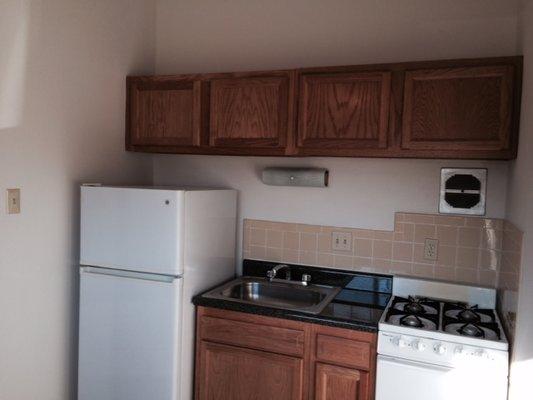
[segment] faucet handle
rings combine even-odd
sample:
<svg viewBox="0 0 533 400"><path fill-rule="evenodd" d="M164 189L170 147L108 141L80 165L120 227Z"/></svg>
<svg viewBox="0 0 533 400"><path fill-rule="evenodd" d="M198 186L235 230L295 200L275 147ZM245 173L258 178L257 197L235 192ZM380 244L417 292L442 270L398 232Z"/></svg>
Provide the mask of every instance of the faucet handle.
<svg viewBox="0 0 533 400"><path fill-rule="evenodd" d="M302 283L302 284L307 285L308 285L311 280L311 275L307 274L303 274L301 279Z"/></svg>
<svg viewBox="0 0 533 400"><path fill-rule="evenodd" d="M272 270L268 270L266 274L268 278L272 280L276 275L276 270L275 272L272 268Z"/></svg>

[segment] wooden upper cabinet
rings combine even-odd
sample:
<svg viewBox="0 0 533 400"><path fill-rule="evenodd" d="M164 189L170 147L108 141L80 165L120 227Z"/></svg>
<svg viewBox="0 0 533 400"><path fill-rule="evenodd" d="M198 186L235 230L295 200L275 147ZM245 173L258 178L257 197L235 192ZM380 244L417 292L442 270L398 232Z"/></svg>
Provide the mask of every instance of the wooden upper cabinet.
<svg viewBox="0 0 533 400"><path fill-rule="evenodd" d="M411 150L456 151L467 154L471 152L484 152L508 150L511 146L512 128L514 70L513 66L486 66L414 70L406 72L405 77L402 141L402 148Z"/></svg>
<svg viewBox="0 0 533 400"><path fill-rule="evenodd" d="M391 88L391 72L371 72L302 74L300 78L297 147L305 149L320 149L324 152L335 152L335 149L350 149L387 148L387 143Z"/></svg>
<svg viewBox="0 0 533 400"><path fill-rule="evenodd" d="M127 85L126 146L128 150L154 152L234 155L317 156L354 157L479 159L513 159L517 155L522 79L522 57L503 57L499 58L431 61L357 66L310 68L295 70L181 75L177 76L128 77Z"/></svg>
<svg viewBox="0 0 533 400"><path fill-rule="evenodd" d="M199 146L201 141L201 84L199 80L150 77L132 77L127 80L127 135L128 147L137 145L150 146Z"/></svg>
<svg viewBox="0 0 533 400"><path fill-rule="evenodd" d="M273 154L284 154L287 143L290 127L290 73L282 73L271 76L232 77L212 80L210 86L209 144L214 147L221 148L238 148L243 151L261 148L271 149Z"/></svg>
<svg viewBox="0 0 533 400"><path fill-rule="evenodd" d="M367 372L328 364L317 363L315 369L315 400L337 400L341 399L352 400L367 400L373 397L368 392L368 383L369 377Z"/></svg>

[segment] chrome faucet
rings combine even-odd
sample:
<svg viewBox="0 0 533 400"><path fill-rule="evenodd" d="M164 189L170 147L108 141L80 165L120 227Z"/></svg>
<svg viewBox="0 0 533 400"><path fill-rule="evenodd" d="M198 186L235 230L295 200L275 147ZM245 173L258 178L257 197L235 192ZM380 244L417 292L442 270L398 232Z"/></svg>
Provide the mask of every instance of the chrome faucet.
<svg viewBox="0 0 533 400"><path fill-rule="evenodd" d="M274 267L271 270L267 271L267 276L271 282L276 276L278 271L282 269L286 268L286 272L285 279L287 280L291 280L291 273L290 268L288 265L284 264L279 264Z"/></svg>

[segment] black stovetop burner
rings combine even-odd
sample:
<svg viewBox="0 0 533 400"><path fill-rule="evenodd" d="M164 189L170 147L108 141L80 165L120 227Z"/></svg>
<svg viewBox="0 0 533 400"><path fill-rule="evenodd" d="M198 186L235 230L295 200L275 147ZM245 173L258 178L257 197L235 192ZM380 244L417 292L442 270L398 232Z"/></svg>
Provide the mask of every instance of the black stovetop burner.
<svg viewBox="0 0 533 400"><path fill-rule="evenodd" d="M386 321L392 323L410 327L430 329L431 330L436 330L439 325L439 315L440 306L438 302L431 299L414 297L403 298L398 296L393 299L391 306L387 312Z"/></svg>
<svg viewBox="0 0 533 400"><path fill-rule="evenodd" d="M464 336L497 340L501 340L501 332L496 317L495 311L491 309L481 309L476 305L470 306L465 303L453 302L443 302L428 298L410 296L406 298L395 296L387 311L385 320L390 323L408 327L442 331Z"/></svg>
<svg viewBox="0 0 533 400"><path fill-rule="evenodd" d="M443 311L444 317L454 319L458 322L471 323L480 323L478 322L486 323L495 322L496 320L495 314L494 310L488 309L480 309L477 305L469 306L463 303L453 303L445 302Z"/></svg>
<svg viewBox="0 0 533 400"><path fill-rule="evenodd" d="M463 336L496 339L501 339L501 334L500 329L496 321L496 316L494 310L488 309L480 309L477 305L471 306L461 303L444 303L443 310L443 315L442 326L444 331L459 334Z"/></svg>

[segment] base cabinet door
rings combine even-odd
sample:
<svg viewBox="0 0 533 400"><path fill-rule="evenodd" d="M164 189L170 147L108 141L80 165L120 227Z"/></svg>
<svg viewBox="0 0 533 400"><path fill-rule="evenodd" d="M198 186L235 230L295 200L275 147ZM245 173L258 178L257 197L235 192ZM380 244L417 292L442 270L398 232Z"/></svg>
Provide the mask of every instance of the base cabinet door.
<svg viewBox="0 0 533 400"><path fill-rule="evenodd" d="M354 369L320 363L317 363L315 369L315 400L366 400L371 398L368 392L368 373Z"/></svg>
<svg viewBox="0 0 533 400"><path fill-rule="evenodd" d="M196 388L196 400L295 400L302 399L303 389L303 360L299 358L232 346L201 341L199 351L200 373L197 377Z"/></svg>

